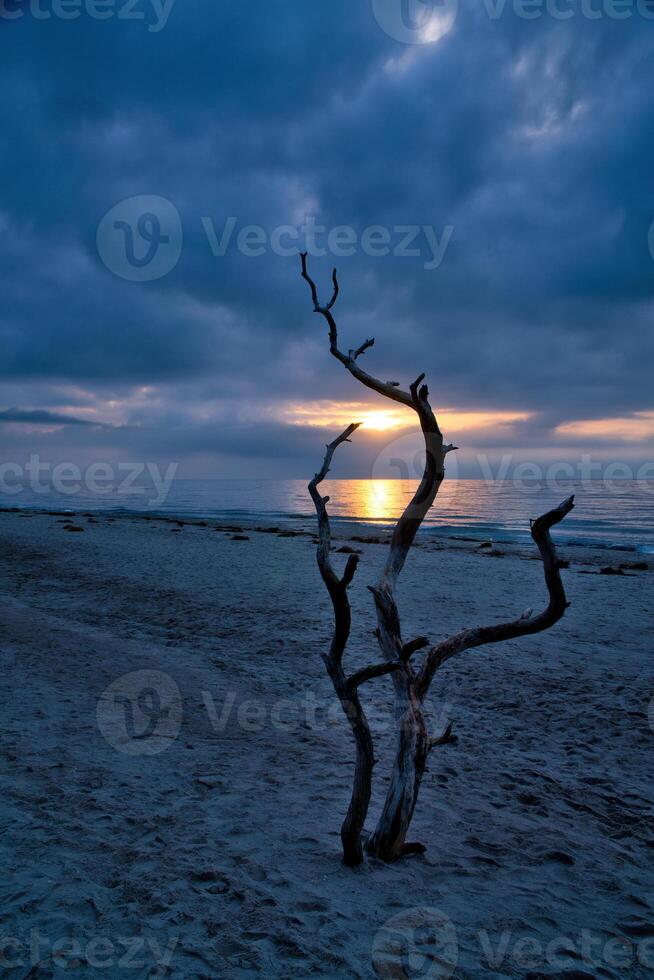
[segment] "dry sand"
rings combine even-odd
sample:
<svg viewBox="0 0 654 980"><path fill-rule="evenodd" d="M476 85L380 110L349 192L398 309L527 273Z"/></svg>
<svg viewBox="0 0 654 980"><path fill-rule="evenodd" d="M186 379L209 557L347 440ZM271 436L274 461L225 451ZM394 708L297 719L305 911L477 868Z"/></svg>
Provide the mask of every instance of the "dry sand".
<svg viewBox="0 0 654 980"><path fill-rule="evenodd" d="M330 615L310 539L246 530L242 540L209 526L123 517L74 518L84 533L65 531L61 516L1 513L0 652L3 681L0 766L3 828L0 939L5 938L3 976L342 977L607 977L638 980L654 975L652 775L652 570L614 577L596 574L608 556L570 548L565 580L572 606L563 622L546 634L469 653L447 665L434 684L430 700L435 728L451 720L459 743L433 753L411 835L427 845L427 854L388 867L371 861L355 872L341 866L338 831L349 791L352 749L319 656L330 635ZM399 595L406 638L423 632L435 639L464 626L511 616L545 601L541 567L523 548L494 558L467 542L423 541L408 562ZM355 626L348 659L358 667L375 657L373 610L368 591L385 553L382 545L366 544L352 594ZM365 688L379 744L374 820L393 748L388 678ZM610 553L611 564L633 561L635 556Z"/></svg>

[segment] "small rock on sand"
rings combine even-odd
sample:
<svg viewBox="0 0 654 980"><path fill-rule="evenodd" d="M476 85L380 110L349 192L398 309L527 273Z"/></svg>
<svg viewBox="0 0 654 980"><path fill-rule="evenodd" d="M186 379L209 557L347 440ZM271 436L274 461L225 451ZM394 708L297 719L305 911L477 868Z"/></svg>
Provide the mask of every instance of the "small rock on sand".
<svg viewBox="0 0 654 980"><path fill-rule="evenodd" d="M545 859L554 862L567 866L573 866L575 863L574 858L569 854L563 851L554 850L545 854Z"/></svg>

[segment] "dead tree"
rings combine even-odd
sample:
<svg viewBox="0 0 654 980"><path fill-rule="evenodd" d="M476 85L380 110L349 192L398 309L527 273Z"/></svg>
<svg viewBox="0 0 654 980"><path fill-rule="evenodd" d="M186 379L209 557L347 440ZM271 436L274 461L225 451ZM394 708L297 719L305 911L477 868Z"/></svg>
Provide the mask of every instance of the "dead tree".
<svg viewBox="0 0 654 980"><path fill-rule="evenodd" d="M332 311L339 294L338 276L333 270L333 294L327 306L320 305L315 284L308 273L306 253L301 256L302 276L310 286L314 310L327 320L331 352L358 381L382 395L416 411L424 437L425 463L421 483L392 532L387 560L378 582L369 588L374 598L377 617L377 638L387 671L372 667L375 677L388 672L392 677L399 728L398 747L386 799L377 826L365 845L370 854L387 861L425 849L422 845L405 842L430 750L454 741L450 725L440 736L430 737L422 707L435 673L451 658L474 647L537 633L554 625L563 615L568 605L561 579L555 550L549 531L574 508L574 496L531 523L531 532L543 562L549 602L545 610L535 616L530 609L511 622L465 630L431 646L424 636L404 643L394 589L418 530L434 501L445 475L445 458L456 446L445 444L429 400L429 392L422 373L406 392L394 381L382 382L363 370L357 361L375 342L371 338L346 354L338 347L338 331ZM315 488L326 474L335 449L359 427L355 423L328 447L323 467L310 486L321 528L318 556L319 569L332 597L337 622L335 636L345 637L342 648L336 643L338 665L350 630L350 609L345 593L356 566L339 581L328 564L329 530L324 501ZM373 760L370 731L359 703L357 718L363 722L364 739L353 724L358 752L353 804L357 796L356 822L359 838L369 801L372 765L367 769L367 759ZM419 667L412 664L413 654L428 648ZM343 703L337 682L327 661L334 685ZM366 780L360 780L360 768L366 770ZM357 795L357 781L364 783Z"/></svg>

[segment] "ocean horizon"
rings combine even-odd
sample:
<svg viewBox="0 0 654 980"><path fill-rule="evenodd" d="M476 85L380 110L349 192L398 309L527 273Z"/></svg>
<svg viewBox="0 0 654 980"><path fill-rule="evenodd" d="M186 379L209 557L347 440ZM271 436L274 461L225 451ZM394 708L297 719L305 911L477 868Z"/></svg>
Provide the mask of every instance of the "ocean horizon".
<svg viewBox="0 0 654 980"><path fill-rule="evenodd" d="M552 484L456 478L444 482L423 526L422 533L452 537L460 536L508 542L530 542L529 521L571 494L576 495L576 508L556 533L557 539L573 544L654 554L654 481L634 480L558 481ZM95 490L80 486L74 493L50 485L34 488L24 484L0 495L0 509L130 512L242 523L270 522L311 529L316 518L305 480L223 479L174 479L164 490L145 480L127 487L118 483ZM377 527L390 527L410 500L418 482L400 479L339 479L324 482L325 492L330 496L329 511L335 525L343 523Z"/></svg>

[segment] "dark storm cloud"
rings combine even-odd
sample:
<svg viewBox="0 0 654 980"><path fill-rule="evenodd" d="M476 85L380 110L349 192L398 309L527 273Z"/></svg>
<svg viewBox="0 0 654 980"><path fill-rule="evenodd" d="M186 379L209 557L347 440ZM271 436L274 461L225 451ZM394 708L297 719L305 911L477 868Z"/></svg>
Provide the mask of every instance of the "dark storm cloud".
<svg viewBox="0 0 654 980"><path fill-rule="evenodd" d="M26 410L11 409L0 412L0 425L8 423L19 424L30 424L66 426L87 426L96 427L102 424L84 419L44 410Z"/></svg>
<svg viewBox="0 0 654 980"><path fill-rule="evenodd" d="M282 0L248 4L177 0L164 27L155 33L139 21L34 19L25 3L21 20L0 19L0 103L6 148L0 159L0 374L10 398L0 393L0 404L54 413L95 397L100 418L106 401L125 402L124 412L103 451L142 451L146 436L159 452L267 456L274 441L288 457L308 454L317 434L270 421L265 407L309 398L362 399L362 392L328 355L324 324L314 316L294 258L275 254L247 257L232 242L223 257L213 256L205 228L209 218L219 238L229 216L271 232L313 214L326 228L413 225L455 229L441 265L426 271L426 244L418 257L315 257L311 264L324 290L335 260L343 284L338 314L345 349L374 334L378 346L366 355L370 369L403 382L426 369L436 405L464 410L512 410L534 413L530 426L511 430L517 445L530 438L549 448L557 424L651 409L653 264L647 241L654 208L652 169L654 23L641 18L588 20L577 10L570 20L518 18L509 7L494 21L483 3L462 4L452 30L435 44L404 45L384 34L369 6L337 0L309 6ZM133 195L162 195L179 211L184 237L179 262L156 281L130 282L110 272L99 258L95 235L103 214ZM160 390L158 401L129 402L140 385Z"/></svg>

